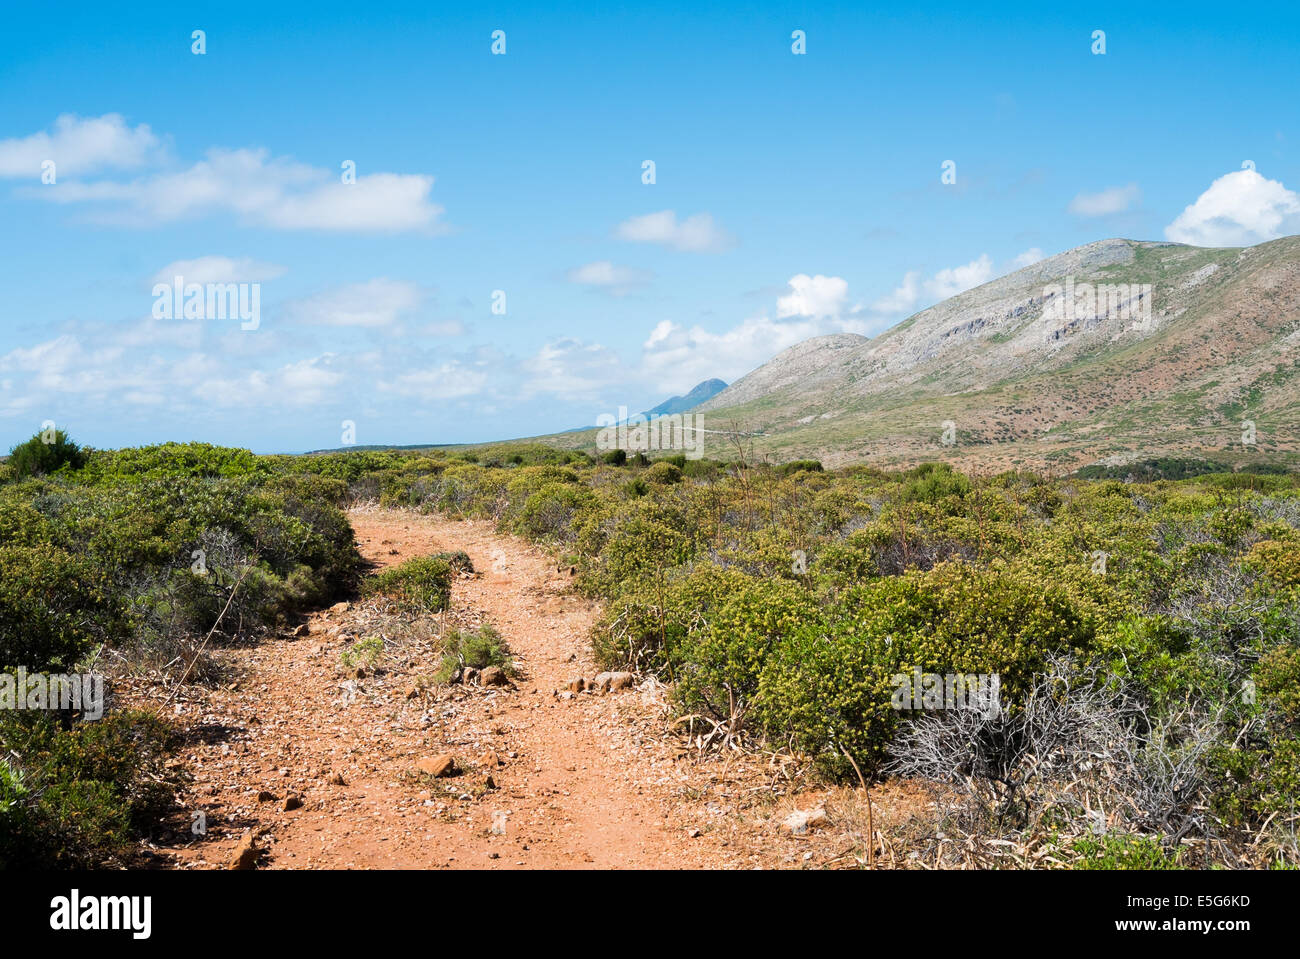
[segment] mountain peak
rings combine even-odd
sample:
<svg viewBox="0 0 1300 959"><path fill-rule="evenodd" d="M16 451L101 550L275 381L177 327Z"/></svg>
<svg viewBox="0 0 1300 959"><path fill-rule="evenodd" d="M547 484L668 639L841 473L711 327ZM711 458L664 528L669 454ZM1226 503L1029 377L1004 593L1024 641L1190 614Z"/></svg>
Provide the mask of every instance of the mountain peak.
<svg viewBox="0 0 1300 959"><path fill-rule="evenodd" d="M684 412L702 404L727 388L728 383L716 378L711 378L698 384L683 396L674 396L646 412L645 415L668 415Z"/></svg>

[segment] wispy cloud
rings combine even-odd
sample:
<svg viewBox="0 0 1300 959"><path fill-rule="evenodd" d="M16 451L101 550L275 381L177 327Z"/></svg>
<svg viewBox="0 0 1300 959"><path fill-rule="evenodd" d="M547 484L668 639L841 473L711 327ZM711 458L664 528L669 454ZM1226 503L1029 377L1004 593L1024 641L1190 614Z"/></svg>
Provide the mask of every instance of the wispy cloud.
<svg viewBox="0 0 1300 959"><path fill-rule="evenodd" d="M629 267L617 265L607 259L586 264L569 270L566 275L568 281L575 284L603 290L615 296L622 296L649 283L653 278L653 273Z"/></svg>
<svg viewBox="0 0 1300 959"><path fill-rule="evenodd" d="M1072 200L1068 208L1071 214L1090 218L1117 214L1126 211L1140 199L1140 191L1136 183L1123 186L1111 187L1095 193L1079 193Z"/></svg>
<svg viewBox="0 0 1300 959"><path fill-rule="evenodd" d="M244 225L273 229L372 233L439 230L443 208L429 199L435 178L425 175L382 173L357 176L354 183L345 184L336 172L269 155L267 149L213 149L199 162L184 170L153 173L130 181L61 182L53 188L33 188L29 195L57 203L98 205L96 219L121 225L148 227L211 215L236 215Z"/></svg>
<svg viewBox="0 0 1300 959"><path fill-rule="evenodd" d="M286 272L286 268L279 265L256 261L248 257L234 258L217 255L210 255L192 259L175 261L162 268L150 280L150 284L172 283L175 277L180 276L188 283L209 284L223 284L247 282L261 282L277 278Z"/></svg>
<svg viewBox="0 0 1300 959"><path fill-rule="evenodd" d="M625 241L656 244L684 252L719 252L734 245L734 238L714 222L713 217L707 213L698 213L679 221L676 212L671 209L630 218L619 224L615 232L617 237Z"/></svg>
<svg viewBox="0 0 1300 959"><path fill-rule="evenodd" d="M286 303L284 310L286 317L291 321L314 326L337 327L383 328L391 327L420 308L427 297L417 284L380 277L364 282L343 286L308 297Z"/></svg>

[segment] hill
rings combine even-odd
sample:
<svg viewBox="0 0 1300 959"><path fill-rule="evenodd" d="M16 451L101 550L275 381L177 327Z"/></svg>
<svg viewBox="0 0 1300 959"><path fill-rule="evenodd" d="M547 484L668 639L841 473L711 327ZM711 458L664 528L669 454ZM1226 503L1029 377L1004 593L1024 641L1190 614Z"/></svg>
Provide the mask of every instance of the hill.
<svg viewBox="0 0 1300 959"><path fill-rule="evenodd" d="M1300 237L1289 237L1249 248L1206 249L1162 242L1108 239L1062 253L941 302L872 339L844 333L812 339L787 349L701 406L706 419L760 433L755 448L780 460L815 457L830 465L863 462L902 464L942 458L982 470L1024 467L1064 472L1091 464L1116 465L1160 455L1209 456L1234 463L1295 458L1300 420L1296 346L1300 344Z"/></svg>

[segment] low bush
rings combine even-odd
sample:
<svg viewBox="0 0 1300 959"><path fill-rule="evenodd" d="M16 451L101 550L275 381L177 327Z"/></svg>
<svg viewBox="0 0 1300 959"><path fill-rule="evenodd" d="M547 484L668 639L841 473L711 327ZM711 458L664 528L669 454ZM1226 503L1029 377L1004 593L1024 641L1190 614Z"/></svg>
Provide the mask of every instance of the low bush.
<svg viewBox="0 0 1300 959"><path fill-rule="evenodd" d="M391 600L403 610L418 614L441 612L449 607L451 587L451 564L446 560L429 556L414 558L387 569L365 580L362 586L363 596L381 596Z"/></svg>

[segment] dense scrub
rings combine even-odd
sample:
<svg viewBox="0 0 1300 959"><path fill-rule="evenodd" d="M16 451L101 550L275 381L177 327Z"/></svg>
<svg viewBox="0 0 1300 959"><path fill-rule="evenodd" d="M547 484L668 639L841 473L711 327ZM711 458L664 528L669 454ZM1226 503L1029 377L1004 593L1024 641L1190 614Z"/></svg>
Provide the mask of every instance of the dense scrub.
<svg viewBox="0 0 1300 959"><path fill-rule="evenodd" d="M812 460L780 465L584 453L517 444L474 450L343 453L269 458L196 444L90 454L80 468L0 484L0 651L4 668L38 661L49 669L83 661L100 648L169 657L220 615L236 582L243 582L220 631L228 636L283 617L355 584L356 556L340 506L359 501L488 520L546 546L578 570L577 587L604 604L592 645L606 665L652 672L670 682L680 709L711 719L726 735L793 749L833 778L901 774L941 780L969 800L952 827L996 835L1052 835L1058 859L1088 865L1297 862L1294 807L1300 779L1300 482L1292 475L1205 473L1184 463L1158 463L1138 476L1182 475L1182 480L1118 478L1048 480L1022 472L971 478L937 463L894 474L863 467L831 471ZM451 576L468 558L440 555L367 579L365 590L426 611L443 608ZM940 709L899 692L899 676L996 676L1002 710ZM466 637L443 666L501 660L493 637ZM11 797L23 769L10 763L0 786ZM117 823L150 802L122 798ZM200 549L208 574L193 569Z"/></svg>
<svg viewBox="0 0 1300 959"><path fill-rule="evenodd" d="M202 679L215 668L211 648L253 634L354 587L359 563L350 526L337 504L346 494L346 483L313 474L289 475L247 452L194 444L72 455L61 433L63 463L53 470L11 470L9 482L0 483L0 673L67 673L150 674L168 681ZM145 714L117 710L94 722L77 713L21 710L0 713L0 862L100 864L122 858L134 836L155 820L174 777L161 771L170 733L165 723ZM40 436L14 451L25 462L43 462Z"/></svg>

